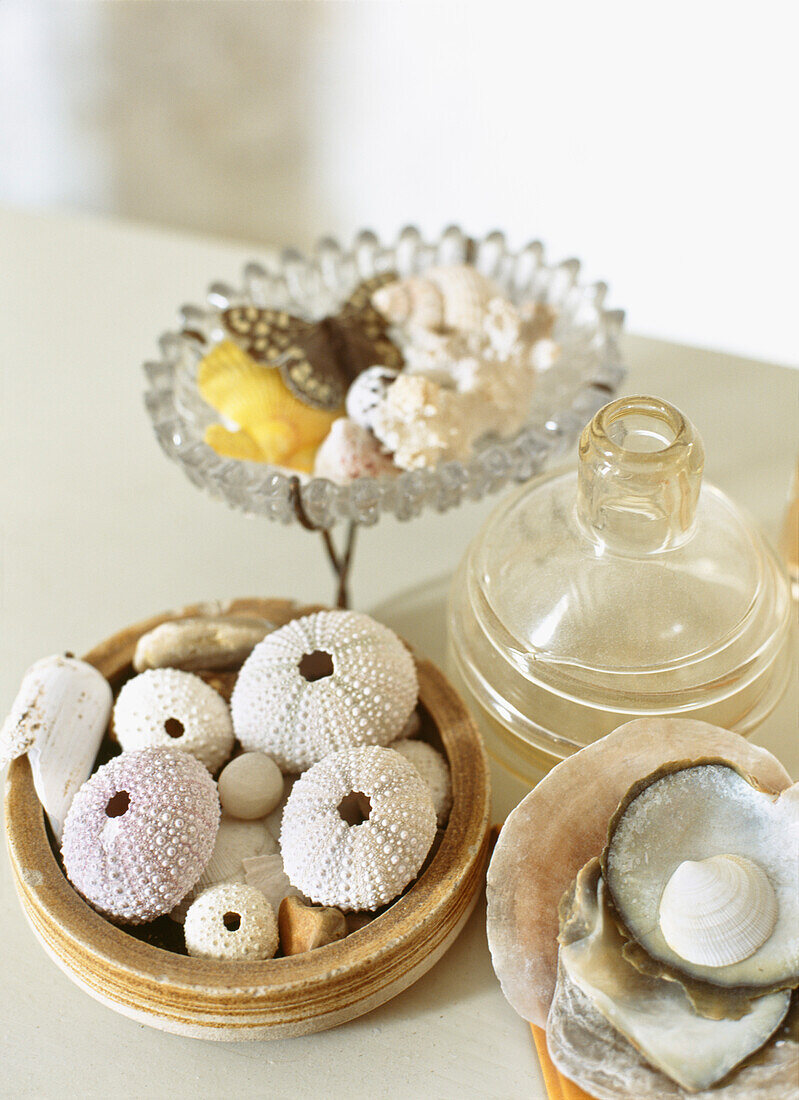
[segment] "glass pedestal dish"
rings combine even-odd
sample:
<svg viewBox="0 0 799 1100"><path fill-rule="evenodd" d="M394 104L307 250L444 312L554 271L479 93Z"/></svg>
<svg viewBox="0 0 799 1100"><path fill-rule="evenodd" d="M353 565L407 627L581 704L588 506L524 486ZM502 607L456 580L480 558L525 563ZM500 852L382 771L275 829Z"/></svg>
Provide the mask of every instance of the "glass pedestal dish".
<svg viewBox="0 0 799 1100"><path fill-rule="evenodd" d="M728 497L702 480L704 454L701 439L681 412L654 397L630 397L603 407L581 434L578 470L540 477L501 504L469 548L454 579L450 596L448 650L449 670L483 727L490 752L513 772L529 782L557 762L633 718L657 715L697 718L749 735L766 718L781 697L790 675L792 646L790 590L783 566L759 533Z"/></svg>
<svg viewBox="0 0 799 1100"><path fill-rule="evenodd" d="M338 605L345 605L356 528L375 524L385 512L407 521L428 508L441 512L529 479L569 451L586 419L614 394L625 374L617 344L624 312L604 309L605 283L581 284L578 260L549 264L538 241L514 251L498 231L476 240L452 226L432 241L425 241L414 227L405 227L394 242L382 243L369 231L360 232L349 249L327 238L307 257L290 250L268 262L247 264L241 286L213 283L205 304L180 309L180 329L160 337L161 359L144 364L148 385L144 399L159 443L193 483L234 508L285 523L297 522L321 532L339 584ZM542 303L555 313L552 337L560 349L555 364L539 373L523 427L509 437L483 437L468 458L379 477L360 477L347 485L262 463L222 457L204 441L205 428L219 419L197 390L197 370L209 337L217 340L223 312L231 306L267 307L314 320L334 312L361 281L391 270L401 277L421 274L431 266L467 263L491 279L513 303ZM330 532L338 525L347 527L341 550L336 549Z"/></svg>

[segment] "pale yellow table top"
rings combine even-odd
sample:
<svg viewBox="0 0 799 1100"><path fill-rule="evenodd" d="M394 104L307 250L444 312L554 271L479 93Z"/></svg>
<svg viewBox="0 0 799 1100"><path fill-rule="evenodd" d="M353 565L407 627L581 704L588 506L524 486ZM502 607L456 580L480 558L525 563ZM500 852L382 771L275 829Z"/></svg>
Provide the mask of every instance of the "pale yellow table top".
<svg viewBox="0 0 799 1100"><path fill-rule="evenodd" d="M67 649L80 653L125 623L198 599L244 595L288 595L311 601L329 601L332 587L320 546L303 530L243 517L194 489L158 449L142 406L141 362L153 356L155 336L173 323L176 304L201 300L206 284L216 278L235 281L249 250L101 221L0 212L0 301L4 304L0 336L0 417L2 596L0 607L0 712L6 713L25 668L41 655ZM41 1097L200 1097L301 1096L476 1098L545 1096L527 1027L504 1002L489 963L481 905L453 949L415 986L370 1015L317 1037L268 1043L213 1044L178 1038L137 1025L92 1001L55 968L34 940L15 901L5 854L0 856L0 915L4 988L0 1013L0 1095ZM654 392L686 410L704 436L708 477L736 498L775 536L799 443L799 372L638 337L627 337L628 391ZM391 623L433 660L443 657L445 579L494 503L493 499L402 525L390 518L361 533L354 578L354 603ZM795 686L759 738L799 775ZM515 781L495 768L495 817L504 816L524 791Z"/></svg>

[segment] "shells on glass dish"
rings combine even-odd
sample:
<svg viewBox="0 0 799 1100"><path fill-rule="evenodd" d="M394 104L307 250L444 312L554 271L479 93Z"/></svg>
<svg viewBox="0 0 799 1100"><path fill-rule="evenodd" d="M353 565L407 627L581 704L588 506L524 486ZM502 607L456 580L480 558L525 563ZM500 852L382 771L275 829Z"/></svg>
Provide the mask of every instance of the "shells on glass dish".
<svg viewBox="0 0 799 1100"><path fill-rule="evenodd" d="M206 616L172 620L162 623L141 636L137 643L132 665L138 673L153 668L169 667L189 671L222 671L238 668L257 643L274 628L274 624L260 618L241 616Z"/></svg>
<svg viewBox="0 0 799 1100"><path fill-rule="evenodd" d="M667 944L684 960L699 965L718 967L742 961L757 951L771 935L777 918L778 907L774 891L764 871L750 859L730 854L720 854L696 861L686 860L679 864L666 884L659 905L660 927Z"/></svg>
<svg viewBox="0 0 799 1100"><path fill-rule="evenodd" d="M56 839L60 842L65 818L75 794L90 774L111 713L113 699L110 685L94 667L76 658L57 655L41 659L28 669L0 733L0 766L27 752L37 794L47 814Z"/></svg>
<svg viewBox="0 0 799 1100"><path fill-rule="evenodd" d="M471 265L459 264L429 268L423 275L409 277L386 285L372 294L372 304L391 324L437 330L448 329L476 329L481 325L487 303L501 293L496 284Z"/></svg>
<svg viewBox="0 0 799 1100"><path fill-rule="evenodd" d="M313 408L291 393L277 368L259 365L231 340L225 340L212 349L201 361L198 368L197 385L202 398L233 425L212 424L206 429L205 441L219 453L229 457L284 466L307 472L312 470L316 449L328 432L339 412Z"/></svg>

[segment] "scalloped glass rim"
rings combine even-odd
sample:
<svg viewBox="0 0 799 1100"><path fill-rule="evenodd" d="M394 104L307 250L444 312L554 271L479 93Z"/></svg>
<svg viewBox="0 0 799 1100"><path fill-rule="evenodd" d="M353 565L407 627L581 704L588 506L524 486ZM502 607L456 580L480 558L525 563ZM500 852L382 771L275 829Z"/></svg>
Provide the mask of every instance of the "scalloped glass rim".
<svg viewBox="0 0 799 1100"><path fill-rule="evenodd" d="M478 500L512 482L524 482L571 447L585 423L613 397L625 375L617 343L625 313L603 308L607 285L579 283L580 263L576 258L548 265L541 242L533 242L516 251L508 248L500 231L475 240L453 225L428 243L414 227L404 227L393 244L382 244L370 230L360 232L349 250L327 237L306 257L291 249L268 261L245 265L241 287L212 283L205 306L185 306L179 311L183 331L163 333L159 341L162 359L144 364L148 384L144 400L159 442L166 455L178 462L192 482L237 509L287 523L297 518L291 499L292 471L221 457L203 441L204 427L217 416L201 401L193 379L200 346L189 334L193 328L211 332L219 325L219 312L233 302L267 305L317 317L335 308L361 279L391 268L406 276L436 264L470 262L493 278L515 302L533 300L548 304L557 311L554 336L561 349L555 364L540 375L527 424L510 438L482 440L468 461L447 461L433 467L339 485L322 478L301 477L301 498L309 520L326 529L343 519L370 526L386 511L403 520L417 516L426 506L442 512L466 500Z"/></svg>

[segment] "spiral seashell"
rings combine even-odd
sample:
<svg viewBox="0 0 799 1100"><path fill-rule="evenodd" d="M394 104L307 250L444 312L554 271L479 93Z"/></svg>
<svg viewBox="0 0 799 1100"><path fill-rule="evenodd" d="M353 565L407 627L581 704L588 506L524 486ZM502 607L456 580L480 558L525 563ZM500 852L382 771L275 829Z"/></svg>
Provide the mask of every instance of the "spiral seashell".
<svg viewBox="0 0 799 1100"><path fill-rule="evenodd" d="M777 920L777 902L769 879L760 867L749 859L732 854L721 854L699 861L684 861L678 866L664 888L660 903L660 929L668 945L686 961L705 966L719 967L737 963L753 955L770 936Z"/></svg>
<svg viewBox="0 0 799 1100"><path fill-rule="evenodd" d="M310 472L316 447L325 437L338 413L312 408L294 396L284 382L278 369L260 365L229 339L217 345L199 364L197 383L200 394L207 403L238 426L234 432L221 424L209 425L204 439L214 450L227 457L278 464Z"/></svg>
<svg viewBox="0 0 799 1100"><path fill-rule="evenodd" d="M27 752L37 795L46 812L55 836L60 842L65 817L75 794L90 774L111 713L112 691L106 680L94 667L79 659L56 655L41 659L27 670L10 712L0 731L0 769L11 760Z"/></svg>
<svg viewBox="0 0 799 1100"><path fill-rule="evenodd" d="M471 265L452 265L430 268L421 276L412 276L386 285L372 294L372 304L390 323L435 330L446 329L476 330L482 326L487 304L490 300L501 296L501 292L495 283Z"/></svg>

